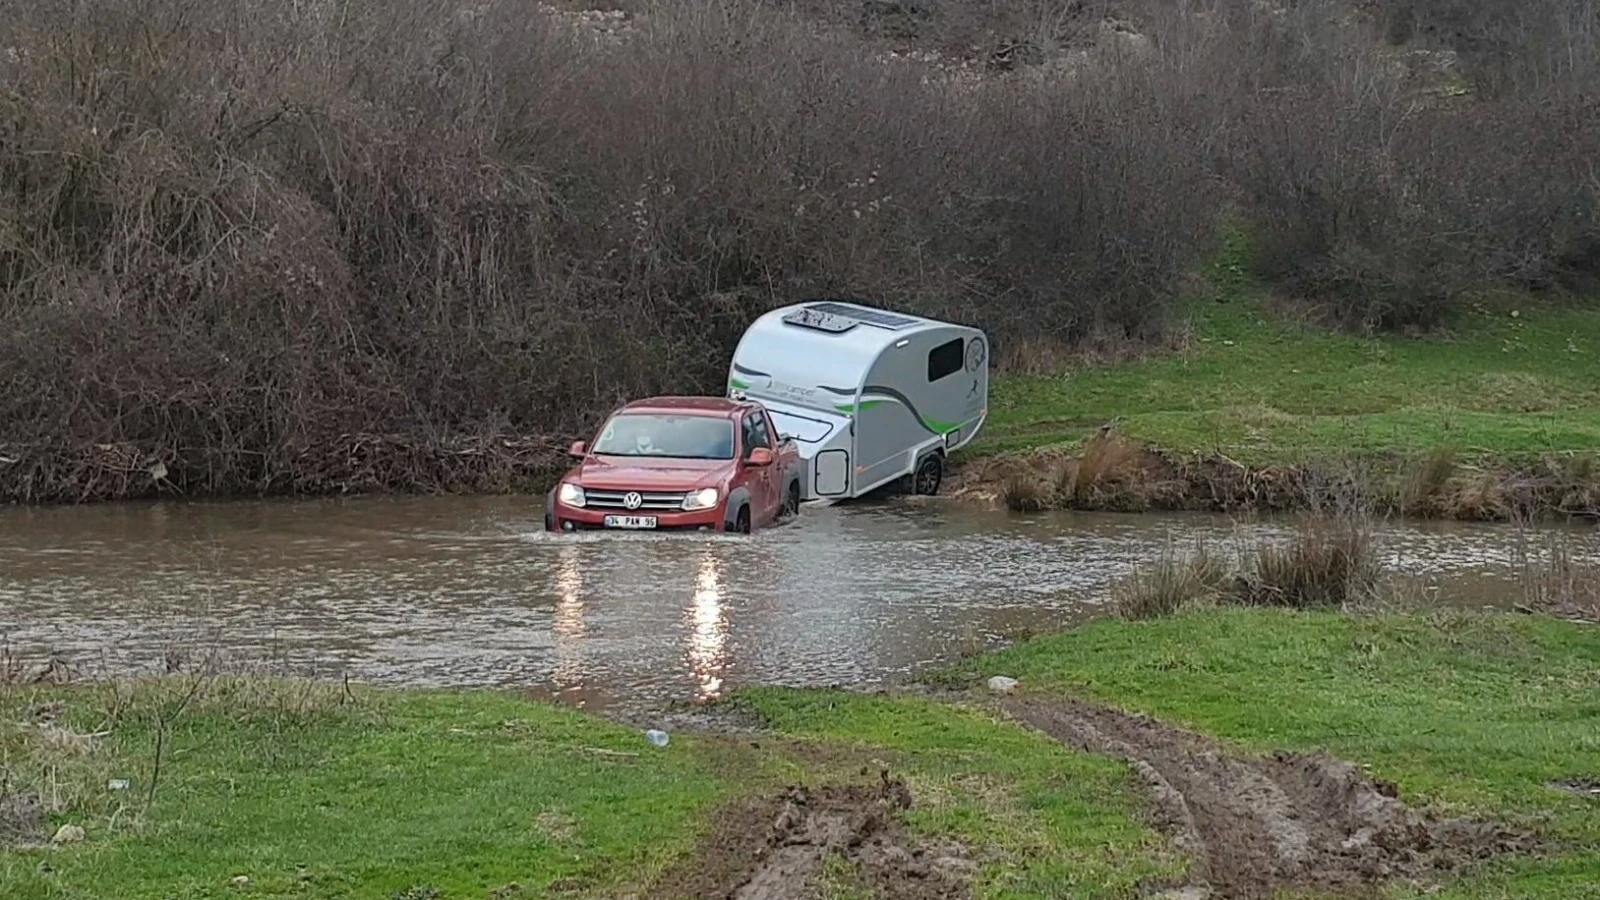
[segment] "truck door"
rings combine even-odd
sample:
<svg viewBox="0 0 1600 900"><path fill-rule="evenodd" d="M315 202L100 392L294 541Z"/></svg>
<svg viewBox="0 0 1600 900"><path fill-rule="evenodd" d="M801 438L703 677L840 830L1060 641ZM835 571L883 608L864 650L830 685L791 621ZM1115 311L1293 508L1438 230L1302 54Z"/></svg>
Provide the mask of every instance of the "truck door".
<svg viewBox="0 0 1600 900"><path fill-rule="evenodd" d="M776 516L778 467L774 464L764 467L747 469L747 484L751 492L752 521L764 524ZM775 445L763 411L750 411L743 417L744 439L744 457L748 458L751 450L761 447L776 451Z"/></svg>

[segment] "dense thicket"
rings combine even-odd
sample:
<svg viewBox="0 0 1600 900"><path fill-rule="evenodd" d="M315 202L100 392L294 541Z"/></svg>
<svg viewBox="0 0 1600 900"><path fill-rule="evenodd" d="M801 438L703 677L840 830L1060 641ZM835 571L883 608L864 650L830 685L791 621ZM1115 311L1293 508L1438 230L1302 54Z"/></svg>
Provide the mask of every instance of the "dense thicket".
<svg viewBox="0 0 1600 900"><path fill-rule="evenodd" d="M346 472L368 434L404 438L408 460L498 434L564 434L620 398L654 391L717 390L735 336L760 309L811 294L849 294L984 325L1002 354L1031 340L1146 339L1162 331L1178 280L1212 249L1217 214L1231 204L1252 224L1261 274L1354 322L1393 326L1435 320L1465 293L1498 284L1546 289L1599 275L1595 2L1532 0L1510 17L1493 4L1387 0L1369 9L1323 0L1273 5L1251 0L1153 4L1136 17L1142 37L1098 26L1105 4L1020 0L1010 4L869 2L825 28L806 3L712 0L646 6L620 40L602 40L521 0L119 0L0 0L0 496L61 497L101 462L50 463L118 447L124 471L158 459L166 479L193 493L317 486L307 471ZM926 30L945 48L968 46L979 63L953 73L940 63L880 57L888 46L915 46ZM1456 50L1460 60L1445 75L1414 73L1414 46ZM89 494L137 493L152 482L146 475L118 480ZM378 480L405 487L407 466L389 466Z"/></svg>

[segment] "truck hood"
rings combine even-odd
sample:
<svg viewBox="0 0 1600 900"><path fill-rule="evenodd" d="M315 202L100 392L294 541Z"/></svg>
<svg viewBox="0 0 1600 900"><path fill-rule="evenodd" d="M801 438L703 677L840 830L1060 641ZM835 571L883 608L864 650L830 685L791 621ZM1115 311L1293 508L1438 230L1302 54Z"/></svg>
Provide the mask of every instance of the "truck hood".
<svg viewBox="0 0 1600 900"><path fill-rule="evenodd" d="M736 462L732 460L717 460L591 456L585 458L573 471L569 479L586 488L621 490L687 491L721 484L732 472Z"/></svg>

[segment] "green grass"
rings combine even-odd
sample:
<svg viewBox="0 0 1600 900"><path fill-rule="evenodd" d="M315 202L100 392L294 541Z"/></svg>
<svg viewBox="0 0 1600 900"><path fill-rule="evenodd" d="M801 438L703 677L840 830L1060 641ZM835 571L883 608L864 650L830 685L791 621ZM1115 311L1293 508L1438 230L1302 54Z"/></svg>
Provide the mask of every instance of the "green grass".
<svg viewBox="0 0 1600 900"><path fill-rule="evenodd" d="M1546 786L1552 779L1600 774L1600 631L1543 617L1463 613L1354 617L1336 614L1223 608L1141 623L1106 621L978 659L963 669L971 677L1003 674L1021 678L1030 690L1086 696L1166 719L1254 750L1321 749L1363 764L1400 785L1404 794L1465 809L1544 820L1568 848L1550 860L1506 860L1433 896L1453 898L1567 898L1600 896L1600 804Z"/></svg>
<svg viewBox="0 0 1600 900"><path fill-rule="evenodd" d="M0 896L12 900L193 900L197 898L466 898L548 896L559 881L577 897L623 897L695 846L720 801L789 784L874 778L880 762L907 780L916 798L909 824L923 836L957 838L976 852L978 898L1126 898L1145 877L1180 873L1184 863L1139 819L1140 795L1122 763L1073 751L970 707L917 698L781 689L748 690L734 701L764 717L779 733L753 741L676 735L667 749L652 748L635 729L496 692L360 692L249 679L217 679L185 703L182 679L109 686L0 688L0 783L58 801L48 826L82 824L88 840L61 848L0 851ZM1224 609L1147 622L1104 621L963 663L949 677L1017 676L1029 691L1082 695L1154 714L1252 750L1324 748L1398 782L1408 798L1541 821L1562 844L1556 857L1498 861L1436 895L1449 898L1593 898L1600 883L1600 805L1545 786L1552 779L1600 773L1600 632L1542 617L1452 613L1372 616ZM93 740L63 743L38 727L40 706L61 702L61 721ZM834 863L822 888L835 900L863 896L848 867ZM161 722L171 725L153 803L146 805ZM127 778L129 791L108 791L109 778Z"/></svg>
<svg viewBox="0 0 1600 900"><path fill-rule="evenodd" d="M51 822L84 824L88 841L56 851L0 852L0 895L11 900L42 898L382 897L429 885L446 897L483 897L514 882L534 897L553 879L613 880L617 871L648 869L693 840L696 813L726 790L717 774L720 755L683 740L657 752L632 731L572 712L497 694L391 693L364 695L353 705L326 698L290 712L261 700L256 686L203 698L177 718L153 805L145 810L157 733L155 710L176 705L174 688L144 685L125 711L109 717L113 694L103 687L47 693L7 688L0 713L8 724L27 719L29 709L50 696L60 698L76 731L110 731L87 754L44 748L33 730L13 727L4 732L4 767L14 780L64 792L65 808ZM107 791L109 777L133 782L125 793ZM232 884L241 874L252 879L246 890Z"/></svg>
<svg viewBox="0 0 1600 900"><path fill-rule="evenodd" d="M1413 455L1446 446L1457 448L1463 460L1518 460L1549 452L1590 452L1600 448L1600 312L1525 307L1516 314L1472 312L1447 338L1360 337L1280 321L1248 299L1230 303L1201 302L1193 320L1194 341L1190 351L1051 377L996 377L991 389L990 419L971 453L982 455L1076 442L1111 420L1129 437L1178 453L1221 453L1248 465L1394 454Z"/></svg>
<svg viewBox="0 0 1600 900"><path fill-rule="evenodd" d="M1003 850L980 870L981 898L1106 897L1147 873L1173 872L1180 861L1161 851L1165 841L1135 820L1139 801L1119 764L1071 753L1054 743L947 705L819 692L757 692L746 701L806 740L747 742L676 736L667 749L652 748L636 730L499 692L374 692L347 701L335 686L318 688L301 700L295 689L251 681L217 682L177 713L153 805L146 809L160 710L179 708L183 681L117 687L0 688L0 767L10 784L62 800L49 825L82 824L88 840L56 850L0 851L0 896L12 900L194 900L198 898L468 898L545 896L554 882L583 888L576 896L616 898L638 888L703 835L714 804L742 793L779 791L784 784L876 778L878 760L909 781L918 797L913 828ZM50 700L64 703L64 720L75 733L108 733L74 753L40 737L33 711ZM849 897L847 873L831 871L832 893ZM133 782L126 793L106 790L112 777Z"/></svg>

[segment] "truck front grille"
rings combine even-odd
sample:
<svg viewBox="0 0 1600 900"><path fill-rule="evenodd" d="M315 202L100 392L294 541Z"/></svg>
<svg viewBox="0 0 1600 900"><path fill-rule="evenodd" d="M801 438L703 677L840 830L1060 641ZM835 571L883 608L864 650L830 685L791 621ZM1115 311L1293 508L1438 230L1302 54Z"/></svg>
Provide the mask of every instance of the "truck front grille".
<svg viewBox="0 0 1600 900"><path fill-rule="evenodd" d="M638 491L642 501L637 510L679 510L685 497L685 492ZM586 506L590 508L628 510L623 498L630 492L625 490L609 490L585 489Z"/></svg>

